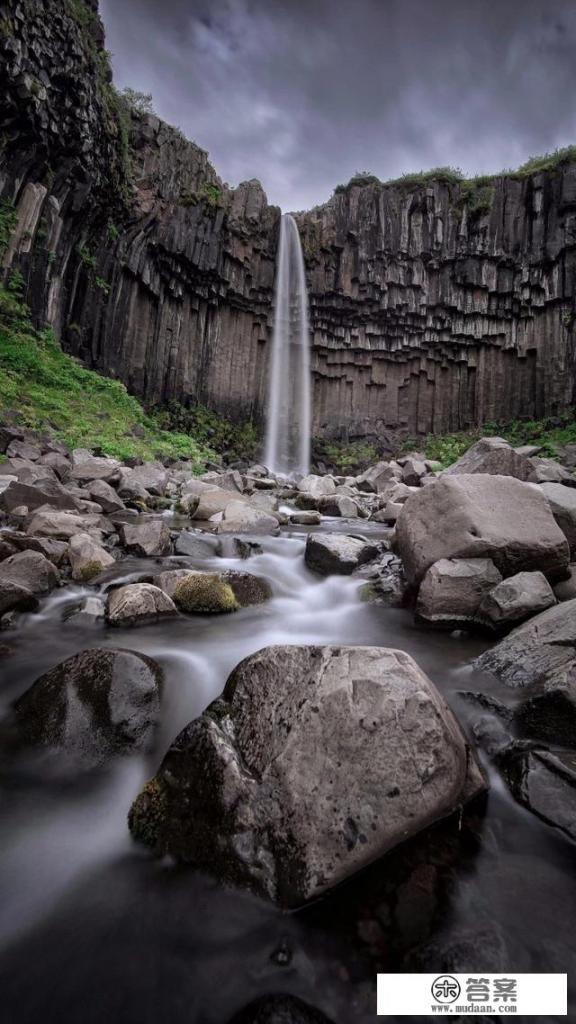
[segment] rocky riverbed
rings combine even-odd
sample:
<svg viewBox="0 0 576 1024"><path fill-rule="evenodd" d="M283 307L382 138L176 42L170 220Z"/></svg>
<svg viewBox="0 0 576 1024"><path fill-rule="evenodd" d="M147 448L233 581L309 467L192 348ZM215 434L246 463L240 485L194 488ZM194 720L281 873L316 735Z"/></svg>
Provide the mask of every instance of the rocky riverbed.
<svg viewBox="0 0 576 1024"><path fill-rule="evenodd" d="M317 476L281 481L257 465L193 475L186 463L130 465L23 430L0 427L0 591L2 827L0 934L0 980L8 1019L157 1021L253 1024L375 1021L375 977L377 970L570 971L576 967L570 925L576 906L573 870L576 809L576 479L567 468L530 450L515 450L499 439L483 439L447 471L416 453L376 465L359 477Z"/></svg>

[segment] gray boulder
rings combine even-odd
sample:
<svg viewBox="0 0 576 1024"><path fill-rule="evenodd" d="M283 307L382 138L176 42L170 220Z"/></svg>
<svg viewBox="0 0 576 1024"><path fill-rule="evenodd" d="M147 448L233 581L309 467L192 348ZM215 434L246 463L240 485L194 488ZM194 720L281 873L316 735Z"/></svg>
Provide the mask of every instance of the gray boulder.
<svg viewBox="0 0 576 1024"><path fill-rule="evenodd" d="M576 598L548 609L516 628L503 640L482 654L474 663L476 668L492 673L509 686L522 687L540 683L551 671L564 668L576 657Z"/></svg>
<svg viewBox="0 0 576 1024"><path fill-rule="evenodd" d="M32 461L36 461L40 459L41 455L41 451L40 447L32 442L25 440L15 439L11 441L6 450L7 457L19 458Z"/></svg>
<svg viewBox="0 0 576 1024"><path fill-rule="evenodd" d="M87 491L93 501L99 504L105 513L109 514L125 510L125 504L114 488L103 480L96 480L89 483L87 487Z"/></svg>
<svg viewBox="0 0 576 1024"><path fill-rule="evenodd" d="M46 480L40 485L36 485L17 482L11 482L7 488L0 494L0 508L10 513L19 506L26 506L29 511L48 505L56 509L68 510L77 508L77 501L63 486L56 481Z"/></svg>
<svg viewBox="0 0 576 1024"><path fill-rule="evenodd" d="M278 530L278 520L272 515L262 510L251 507L245 503L234 500L227 504L223 512L223 517L217 528L218 533L230 532L235 533L262 534L275 534Z"/></svg>
<svg viewBox="0 0 576 1024"><path fill-rule="evenodd" d="M165 521L160 519L150 519L144 522L135 524L124 524L120 529L122 540L128 551L142 557L161 557L169 554L171 549L171 541L169 528Z"/></svg>
<svg viewBox="0 0 576 1024"><path fill-rule="evenodd" d="M353 518L357 518L359 514L359 506L351 497L344 495L337 494L329 496L324 496L319 501L319 510L323 515L331 517Z"/></svg>
<svg viewBox="0 0 576 1024"><path fill-rule="evenodd" d="M322 518L320 511L310 510L304 511L294 512L290 514L290 522L296 525L320 525Z"/></svg>
<svg viewBox="0 0 576 1024"><path fill-rule="evenodd" d="M346 575L350 574L361 565L370 561L378 555L378 545L368 541L364 538L339 534L308 534L305 552L305 564L312 570L322 575L329 575L333 574Z"/></svg>
<svg viewBox="0 0 576 1024"><path fill-rule="evenodd" d="M68 554L74 580L88 582L103 571L108 566L114 564L114 557L87 533L79 533L70 538Z"/></svg>
<svg viewBox="0 0 576 1024"><path fill-rule="evenodd" d="M402 477L402 469L398 463L382 461L369 469L355 479L359 490L371 493L381 493L392 483L401 481Z"/></svg>
<svg viewBox="0 0 576 1024"><path fill-rule="evenodd" d="M517 623L556 604L554 592L545 576L540 572L522 572L501 582L485 596L479 609L479 616L496 626Z"/></svg>
<svg viewBox="0 0 576 1024"><path fill-rule="evenodd" d="M308 474L301 479L298 484L298 489L317 498L326 495L333 494L336 489L336 484L331 476L320 476L313 474Z"/></svg>
<svg viewBox="0 0 576 1024"><path fill-rule="evenodd" d="M571 563L568 568L569 577L554 585L554 593L557 600L562 602L576 597L576 563Z"/></svg>
<svg viewBox="0 0 576 1024"><path fill-rule="evenodd" d="M576 750L576 657L561 668L547 675L538 687L537 693L522 703L515 711L514 720L521 733L533 739Z"/></svg>
<svg viewBox="0 0 576 1024"><path fill-rule="evenodd" d="M572 839L576 841L576 772L573 765L573 756L565 757L543 750L521 750L508 753L501 765L504 776L515 798L532 812L547 823L558 828Z"/></svg>
<svg viewBox="0 0 576 1024"><path fill-rule="evenodd" d="M404 563L406 575L411 583L419 581L431 565L443 558L491 558L504 577L522 571L541 571L550 579L558 579L565 575L569 559L569 545L553 517L547 500L538 489L510 477L476 474L459 474L451 476L444 475L431 485L420 489L406 500L398 517L396 528L396 547Z"/></svg>
<svg viewBox="0 0 576 1024"><path fill-rule="evenodd" d="M33 516L26 528L26 532L29 536L44 537L62 540L68 540L76 534L85 532L100 540L104 534L108 535L114 532L114 528L110 522L101 515L74 515L70 513L38 510Z"/></svg>
<svg viewBox="0 0 576 1024"><path fill-rule="evenodd" d="M163 618L172 617L178 614L175 604L167 594L157 587L147 583L127 584L109 592L106 612L107 620L111 625L120 626L140 625Z"/></svg>
<svg viewBox="0 0 576 1024"><path fill-rule="evenodd" d="M228 505L234 503L243 502L247 499L226 489L213 487L212 489L203 492L198 495L199 501L192 517L197 520L208 521L214 515L225 510Z"/></svg>
<svg viewBox="0 0 576 1024"><path fill-rule="evenodd" d="M175 554L195 558L205 558L212 557L215 553L216 543L205 534L201 536L197 533L184 530L178 534L175 544Z"/></svg>
<svg viewBox="0 0 576 1024"><path fill-rule="evenodd" d="M464 455L444 471L443 476L463 474L484 474L514 477L519 480L526 481L530 479L534 468L530 460L523 455L518 453L509 443L502 438L496 437L486 437L473 444Z"/></svg>
<svg viewBox="0 0 576 1024"><path fill-rule="evenodd" d="M475 559L441 559L428 570L421 584L416 605L416 613L419 618L427 622L451 628L458 624L476 621L479 608L484 598L502 579L501 574L492 561L486 558Z"/></svg>
<svg viewBox="0 0 576 1024"><path fill-rule="evenodd" d="M156 776L136 799L128 818L132 834L160 853L169 853L227 880L250 888L289 908L312 900L485 789L485 783L455 718L433 685L406 653L380 647L269 647L247 658L231 674L222 697L178 736Z"/></svg>
<svg viewBox="0 0 576 1024"><path fill-rule="evenodd" d="M151 494L158 496L164 495L169 479L169 473L161 463L153 462L138 466L130 470L129 474L123 473L123 480L124 486L128 481L132 486L137 485Z"/></svg>
<svg viewBox="0 0 576 1024"><path fill-rule="evenodd" d="M110 482L118 480L120 476L121 464L118 460L110 458L104 458L92 457L85 462L75 463L70 474L70 479L76 481L83 483L88 483L100 479Z"/></svg>
<svg viewBox="0 0 576 1024"><path fill-rule="evenodd" d="M559 483L544 483L539 487L549 502L555 520L564 534L569 543L571 554L576 554L576 490Z"/></svg>
<svg viewBox="0 0 576 1024"><path fill-rule="evenodd" d="M60 583L60 574L54 564L40 552L24 550L0 562L0 579L3 583L10 582L24 588L34 595L45 595Z"/></svg>
<svg viewBox="0 0 576 1024"><path fill-rule="evenodd" d="M27 742L44 745L65 752L84 768L99 766L114 755L130 753L150 748L159 715L162 677L160 667L151 659L133 651L95 649L84 651L66 660L38 679L15 704L14 711L21 735Z"/></svg>
<svg viewBox="0 0 576 1024"><path fill-rule="evenodd" d="M61 481L67 480L70 474L72 468L72 464L69 458L59 452L48 452L38 460L38 465L49 467Z"/></svg>
<svg viewBox="0 0 576 1024"><path fill-rule="evenodd" d="M38 605L38 599L28 588L9 579L5 579L0 574L0 617L11 611L33 611L37 609Z"/></svg>
<svg viewBox="0 0 576 1024"><path fill-rule="evenodd" d="M265 578L249 573L232 570L221 572L203 572L186 569L177 569L164 571L153 578L153 583L170 596L181 610L191 613L214 613L234 611L240 608L261 604L268 600L272 595L270 584Z"/></svg>
<svg viewBox="0 0 576 1024"><path fill-rule="evenodd" d="M425 462L411 457L404 461L402 469L402 480L405 485L419 487L421 479L427 474L427 467Z"/></svg>
<svg viewBox="0 0 576 1024"><path fill-rule="evenodd" d="M576 487L576 478L558 462L551 458L543 457L535 457L530 460L532 467L532 471L528 479L532 482L542 484L542 483L551 482L563 484L567 486Z"/></svg>

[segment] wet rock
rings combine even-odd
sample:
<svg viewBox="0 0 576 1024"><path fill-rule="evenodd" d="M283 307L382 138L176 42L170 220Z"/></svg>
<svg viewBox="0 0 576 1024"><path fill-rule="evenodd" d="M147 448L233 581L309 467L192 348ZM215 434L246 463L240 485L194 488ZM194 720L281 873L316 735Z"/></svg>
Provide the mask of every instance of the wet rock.
<svg viewBox="0 0 576 1024"><path fill-rule="evenodd" d="M171 598L159 588L147 583L137 583L123 586L109 592L106 612L108 621L111 625L122 626L138 625L177 615L177 610Z"/></svg>
<svg viewBox="0 0 576 1024"><path fill-rule="evenodd" d="M71 537L68 552L73 579L84 582L88 582L98 575L108 566L113 564L115 560L112 555L88 534L81 533Z"/></svg>
<svg viewBox="0 0 576 1024"><path fill-rule="evenodd" d="M339 534L308 534L305 552L305 562L308 568L322 575L338 574L343 575L349 575L361 565L370 561L378 555L378 545L368 541L364 538Z"/></svg>
<svg viewBox="0 0 576 1024"><path fill-rule="evenodd" d="M521 734L533 739L576 750L576 659L546 676L539 685L537 694L524 702L516 709L514 718Z"/></svg>
<svg viewBox="0 0 576 1024"><path fill-rule="evenodd" d="M91 498L100 505L103 511L108 514L125 510L125 503L118 495L114 488L103 480L95 480L88 485L87 490Z"/></svg>
<svg viewBox="0 0 576 1024"><path fill-rule="evenodd" d="M29 589L8 579L3 579L0 575L0 617L8 613L14 611L34 611L38 606L38 599Z"/></svg>
<svg viewBox="0 0 576 1024"><path fill-rule="evenodd" d="M237 558L246 559L263 553L263 549L261 545L256 542L239 537L223 535L218 541L216 553L219 557L226 558Z"/></svg>
<svg viewBox="0 0 576 1024"><path fill-rule="evenodd" d="M410 583L419 581L431 565L443 558L491 558L504 577L522 571L541 571L550 579L563 578L569 561L568 543L552 516L548 502L538 489L510 477L481 474L459 474L451 476L442 475L433 485L422 488L410 496L404 504L396 525L396 548L404 563L406 575Z"/></svg>
<svg viewBox="0 0 576 1024"><path fill-rule="evenodd" d="M117 459L92 457L85 462L75 463L70 474L70 479L76 481L83 483L88 483L100 479L110 483L119 479L122 467L120 462Z"/></svg>
<svg viewBox="0 0 576 1024"><path fill-rule="evenodd" d="M171 549L171 542L169 526L161 519L151 519L144 522L135 524L125 524L120 528L121 538L128 551L142 557L161 557L169 554Z"/></svg>
<svg viewBox="0 0 576 1024"><path fill-rule="evenodd" d="M529 479L532 482L541 484L549 482L554 483L558 483L573 487L576 487L576 478L555 460L550 458L535 457L530 460L533 467Z"/></svg>
<svg viewBox="0 0 576 1024"><path fill-rule="evenodd" d="M44 481L41 486L16 482L11 482L7 488L0 494L0 508L10 513L19 506L24 505L31 511L44 506L48 505L56 509L76 509L77 505L76 499L61 485L55 481Z"/></svg>
<svg viewBox="0 0 576 1024"><path fill-rule="evenodd" d="M68 542L62 541L47 537L32 537L17 531L5 531L2 535L3 539L18 551L27 550L33 550L44 554L55 566L59 567L67 556L68 548Z"/></svg>
<svg viewBox="0 0 576 1024"><path fill-rule="evenodd" d="M322 516L320 512L313 510L303 511L292 513L290 515L290 522L296 525L317 525L321 524Z"/></svg>
<svg viewBox="0 0 576 1024"><path fill-rule="evenodd" d="M84 651L66 660L38 679L15 704L14 711L21 735L27 742L48 746L67 753L85 768L97 767L113 756L147 749L151 744L159 715L162 675L159 666L151 659L133 651L95 649Z"/></svg>
<svg viewBox="0 0 576 1024"><path fill-rule="evenodd" d="M479 440L459 459L444 471L443 476L463 474L483 474L509 476L522 481L527 481L533 472L534 468L530 460L525 456L519 453L506 441L502 438L496 437L486 437Z"/></svg>
<svg viewBox="0 0 576 1024"><path fill-rule="evenodd" d="M308 474L301 479L298 484L298 490L311 495L316 498L326 495L334 494L336 489L335 482L331 476L320 476L313 474Z"/></svg>
<svg viewBox="0 0 576 1024"><path fill-rule="evenodd" d="M502 579L501 574L490 558L472 558L470 559L441 559L428 569L420 587L416 607L416 616L426 622L448 628L476 621L478 612L484 598Z"/></svg>
<svg viewBox="0 0 576 1024"><path fill-rule="evenodd" d="M513 687L523 687L541 682L551 671L565 667L576 657L576 598L546 610L515 629L504 639L475 660L474 664L479 670L491 672L506 684Z"/></svg>
<svg viewBox="0 0 576 1024"><path fill-rule="evenodd" d="M291 995L277 994L279 995L268 995L251 1003L234 1015L228 1024L331 1024L330 1020L322 1012L299 999Z"/></svg>
<svg viewBox="0 0 576 1024"><path fill-rule="evenodd" d="M38 596L48 594L60 581L60 575L55 565L39 552L26 550L11 556L0 563L0 583L10 582L17 585Z"/></svg>
<svg viewBox="0 0 576 1024"><path fill-rule="evenodd" d="M99 597L91 595L85 598L78 604L66 610L63 617L66 622L73 625L81 627L89 627L101 625L104 621L106 609L105 601Z"/></svg>
<svg viewBox="0 0 576 1024"><path fill-rule="evenodd" d="M568 568L569 577L555 584L553 588L556 599L561 602L576 598L576 564L571 563Z"/></svg>
<svg viewBox="0 0 576 1024"><path fill-rule="evenodd" d="M576 554L576 490L561 483L543 483L540 488L549 502L555 520L567 539L570 547L571 554Z"/></svg>
<svg viewBox="0 0 576 1024"><path fill-rule="evenodd" d="M161 853L169 853L227 880L253 889L285 906L294 907L314 898L484 790L485 783L454 717L430 681L407 654L379 647L269 647L245 659L231 674L222 697L181 733L168 753L157 776L144 789L131 808L129 822L133 835Z"/></svg>
<svg viewBox="0 0 576 1024"><path fill-rule="evenodd" d="M576 841L576 768L573 755L560 756L544 750L513 750L501 761L502 772L516 800L546 822L558 828L572 839Z"/></svg>
<svg viewBox="0 0 576 1024"><path fill-rule="evenodd" d="M359 507L356 501L347 496L335 494L336 495L326 496L319 500L319 510L323 515L331 517L353 518L357 518L359 514Z"/></svg>
<svg viewBox="0 0 576 1024"><path fill-rule="evenodd" d="M217 528L218 533L226 532L256 534L275 534L278 530L278 519L264 511L252 508L245 504L232 500L223 511L223 517Z"/></svg>
<svg viewBox="0 0 576 1024"><path fill-rule="evenodd" d="M85 532L100 540L103 534L109 535L114 532L114 527L105 517L98 515L74 515L70 513L38 510L33 516L26 529L27 534L34 537L45 537L64 540L68 540L76 534Z"/></svg>
<svg viewBox="0 0 576 1024"><path fill-rule="evenodd" d="M390 524L395 524L403 508L403 504L391 501L388 501L384 507L373 513L370 517L372 521Z"/></svg>
<svg viewBox="0 0 576 1024"><path fill-rule="evenodd" d="M237 503L239 499L244 500L240 495L236 495L232 492L221 488L212 488L211 490L203 491L199 496L198 504L193 514L193 519L204 521L208 521L214 515L224 511L229 504Z"/></svg>
<svg viewBox="0 0 576 1024"><path fill-rule="evenodd" d="M196 533L189 531L181 531L176 539L174 549L176 554L196 558L205 558L212 557L215 553L215 543L205 536L200 536Z"/></svg>
<svg viewBox="0 0 576 1024"><path fill-rule="evenodd" d="M518 623L556 604L556 599L552 588L544 575L539 572L521 572L501 582L484 597L479 609L479 617L488 621L497 626Z"/></svg>
<svg viewBox="0 0 576 1024"><path fill-rule="evenodd" d="M229 570L221 574L224 581L230 585L240 608L262 604L273 597L271 585L267 579L256 574L234 570Z"/></svg>
<svg viewBox="0 0 576 1024"><path fill-rule="evenodd" d="M178 576L174 573L165 573L158 577L158 582L162 581L162 587L170 593L175 603L180 610L190 614L218 614L234 612L240 607L233 590L229 583L219 574L215 573L187 572L178 572Z"/></svg>
<svg viewBox="0 0 576 1024"><path fill-rule="evenodd" d="M390 552L387 552L377 563L369 565L366 570L362 568L358 570L359 574L368 578L368 582L361 588L360 594L361 600L388 607L401 607L405 605L408 597L408 589L401 561Z"/></svg>

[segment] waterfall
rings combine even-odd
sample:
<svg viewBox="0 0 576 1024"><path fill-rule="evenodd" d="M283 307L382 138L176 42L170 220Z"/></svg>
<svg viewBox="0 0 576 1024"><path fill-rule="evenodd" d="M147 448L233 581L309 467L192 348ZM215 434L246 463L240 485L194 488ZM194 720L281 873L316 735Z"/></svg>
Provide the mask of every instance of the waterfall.
<svg viewBox="0 0 576 1024"><path fill-rule="evenodd" d="M303 254L297 225L292 215L286 214L281 217L280 236L276 274L274 323L269 386L265 455L265 463L272 472L284 474L308 473L310 460L311 401L308 304Z"/></svg>

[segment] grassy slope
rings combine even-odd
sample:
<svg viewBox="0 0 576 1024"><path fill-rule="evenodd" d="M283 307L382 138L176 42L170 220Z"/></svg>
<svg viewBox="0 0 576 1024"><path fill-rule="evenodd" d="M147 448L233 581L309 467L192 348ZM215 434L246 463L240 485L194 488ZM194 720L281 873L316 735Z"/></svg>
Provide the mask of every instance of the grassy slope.
<svg viewBox="0 0 576 1024"><path fill-rule="evenodd" d="M428 458L438 460L445 467L456 461L481 437L492 436L501 436L515 446L533 444L542 446L541 455L555 457L559 447L568 444L576 444L576 408L565 412L558 417L537 421L515 421L504 424L487 423L473 431L461 432L443 436L432 436L422 439L411 439L403 445L403 450L416 450L425 452Z"/></svg>
<svg viewBox="0 0 576 1024"><path fill-rule="evenodd" d="M7 287L0 286L0 418L12 418L14 413L19 424L47 431L71 446L101 450L108 455L124 458L135 456L148 460L163 457L191 459L195 468L201 469L207 459L215 458L213 450L185 433L166 430L159 417L147 415L137 400L128 394L124 385L85 368L76 360L63 352L51 330L35 330L19 297L19 281L14 277Z"/></svg>

